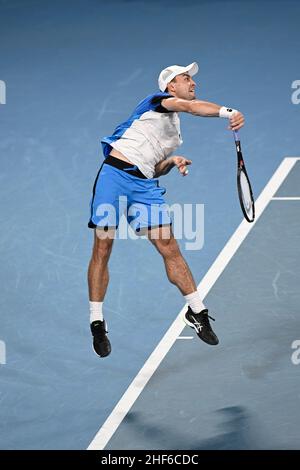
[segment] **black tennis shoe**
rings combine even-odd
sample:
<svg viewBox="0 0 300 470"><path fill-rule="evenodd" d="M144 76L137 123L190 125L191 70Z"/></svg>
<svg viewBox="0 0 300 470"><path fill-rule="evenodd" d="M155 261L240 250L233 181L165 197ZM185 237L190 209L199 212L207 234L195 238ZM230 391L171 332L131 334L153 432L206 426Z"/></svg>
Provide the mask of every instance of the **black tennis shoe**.
<svg viewBox="0 0 300 470"><path fill-rule="evenodd" d="M213 345L218 345L219 341L216 335L212 329L210 324L209 319L216 320L208 315L208 311L206 308L199 313L194 313L190 307L189 307L183 318L186 324L195 330L199 338L208 344Z"/></svg>
<svg viewBox="0 0 300 470"><path fill-rule="evenodd" d="M93 336L93 348L96 354L101 357L105 357L109 355L111 351L111 345L109 340L107 336L107 326L105 321L96 320L90 324L91 331Z"/></svg>

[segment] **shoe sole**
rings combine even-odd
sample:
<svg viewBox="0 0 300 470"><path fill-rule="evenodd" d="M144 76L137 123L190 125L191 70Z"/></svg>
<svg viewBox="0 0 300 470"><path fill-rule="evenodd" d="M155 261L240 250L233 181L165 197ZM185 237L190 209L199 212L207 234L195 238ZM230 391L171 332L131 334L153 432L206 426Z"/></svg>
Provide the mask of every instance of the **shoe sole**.
<svg viewBox="0 0 300 470"><path fill-rule="evenodd" d="M107 354L105 355L99 355L94 348L93 346L93 351L95 355L99 358L99 357L102 358L106 357L110 355L111 351Z"/></svg>
<svg viewBox="0 0 300 470"><path fill-rule="evenodd" d="M110 350L107 354L103 355L98 354L95 349L93 343L92 346L93 351L97 357L99 357L103 358L109 356L111 352L111 347Z"/></svg>

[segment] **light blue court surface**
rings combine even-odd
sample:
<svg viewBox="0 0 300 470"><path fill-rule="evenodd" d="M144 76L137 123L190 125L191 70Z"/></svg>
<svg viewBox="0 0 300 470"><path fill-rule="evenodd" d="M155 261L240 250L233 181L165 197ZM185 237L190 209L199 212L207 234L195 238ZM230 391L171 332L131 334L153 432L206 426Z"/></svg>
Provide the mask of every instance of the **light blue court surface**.
<svg viewBox="0 0 300 470"><path fill-rule="evenodd" d="M86 275L92 244L92 233L87 226L92 185L102 160L100 140L129 116L139 100L157 90L156 79L161 69L171 64L199 63L201 73L196 77L199 98L238 108L245 114L247 124L241 132L242 145L255 196L257 198L285 157L300 155L299 135L300 107L296 100L300 50L299 35L300 4L296 1L122 1L81 0L39 1L0 0L0 80L6 84L6 104L0 104L0 259L0 313L0 449L86 449L184 306L181 295L167 281L161 258L147 240L116 240L110 264L111 279L104 307L113 349L110 357L100 361L91 350ZM215 326L221 344L213 349L195 339L177 339L132 408L106 444L106 448L209 448L299 448L299 366L292 364L292 341L300 339L299 316L299 199L272 199L207 295L206 302L216 320ZM204 247L200 250L187 251L184 238L178 242L199 284L242 220L236 192L236 161L233 138L224 120L181 116L183 144L178 153L194 160L187 178L182 178L174 171L160 181L167 189L167 203L202 203L205 207ZM300 169L297 161L274 196L278 198L299 197ZM183 330L182 336L193 336L192 330Z"/></svg>

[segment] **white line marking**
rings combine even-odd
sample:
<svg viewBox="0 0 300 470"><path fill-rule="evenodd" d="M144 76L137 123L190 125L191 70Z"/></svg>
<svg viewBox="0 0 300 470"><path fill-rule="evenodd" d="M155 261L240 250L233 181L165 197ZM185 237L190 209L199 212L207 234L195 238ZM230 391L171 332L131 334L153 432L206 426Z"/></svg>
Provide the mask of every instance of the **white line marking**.
<svg viewBox="0 0 300 470"><path fill-rule="evenodd" d="M180 336L176 339L194 339L194 337L192 336Z"/></svg>
<svg viewBox="0 0 300 470"><path fill-rule="evenodd" d="M100 450L104 448L115 432L166 355L186 325L182 321L182 316L186 310L187 306L186 304L180 312L168 330L119 401L94 438L88 447L88 450ZM261 215L277 190L289 173L299 158L286 157L281 163L261 193L256 202L256 218L253 223L249 223L245 220L243 220L222 250L198 286L199 291L202 299L204 299L225 268Z"/></svg>
<svg viewBox="0 0 300 470"><path fill-rule="evenodd" d="M278 200L289 201L300 200L300 197L273 197L272 200Z"/></svg>

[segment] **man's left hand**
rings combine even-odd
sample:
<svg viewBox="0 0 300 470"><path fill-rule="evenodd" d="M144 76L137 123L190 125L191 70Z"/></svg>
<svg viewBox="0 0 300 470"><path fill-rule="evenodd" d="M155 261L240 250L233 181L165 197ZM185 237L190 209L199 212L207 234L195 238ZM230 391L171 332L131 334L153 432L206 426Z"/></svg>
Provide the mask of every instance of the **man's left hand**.
<svg viewBox="0 0 300 470"><path fill-rule="evenodd" d="M181 176L186 176L188 173L187 166L191 164L192 162L192 161L181 156L174 156L172 157L173 161L175 167L176 166L181 174L183 175Z"/></svg>

